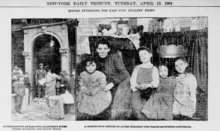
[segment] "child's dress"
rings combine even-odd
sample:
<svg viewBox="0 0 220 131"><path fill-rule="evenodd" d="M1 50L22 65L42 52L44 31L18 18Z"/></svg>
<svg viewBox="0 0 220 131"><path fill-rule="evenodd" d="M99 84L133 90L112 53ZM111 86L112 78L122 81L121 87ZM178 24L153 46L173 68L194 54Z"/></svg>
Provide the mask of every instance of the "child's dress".
<svg viewBox="0 0 220 131"><path fill-rule="evenodd" d="M91 115L96 115L100 113L106 109L110 105L111 101L111 95L110 91L105 91L103 90L105 87L107 83L106 81L106 77L103 73L99 71L95 71L94 73L90 74L85 71L80 74L81 82L82 82L81 85L85 84L84 85L87 90L88 90L92 88L99 88L99 91L93 96L88 95L86 94L86 90L80 90L78 97L78 111L82 113L85 113Z"/></svg>
<svg viewBox="0 0 220 131"><path fill-rule="evenodd" d="M157 89L157 93L153 94L150 98L146 103L143 108L142 111L147 117L147 118L154 119L159 119L172 120L173 118L172 114L173 98L173 94L176 83L175 78L168 77L170 78L161 78L160 81L159 85Z"/></svg>
<svg viewBox="0 0 220 131"><path fill-rule="evenodd" d="M176 77L176 81L177 83L176 87L174 91L174 96L173 113L174 115L178 115L178 114L190 117L192 118L196 110L196 94L197 82L195 76L191 74L187 73L185 77Z"/></svg>

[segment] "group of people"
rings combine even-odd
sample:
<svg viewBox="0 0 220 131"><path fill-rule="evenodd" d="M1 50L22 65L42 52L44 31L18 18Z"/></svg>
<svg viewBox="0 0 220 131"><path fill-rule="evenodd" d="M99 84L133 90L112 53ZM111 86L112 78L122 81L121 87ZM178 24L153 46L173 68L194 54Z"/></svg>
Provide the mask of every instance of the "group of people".
<svg viewBox="0 0 220 131"><path fill-rule="evenodd" d="M27 109L27 106L26 101L28 104L28 96L32 95L32 94L30 94L31 90L35 91L33 92L33 97L38 96L33 100L36 101L45 101L49 108L50 106L49 101L49 97L52 96L59 95L63 98L65 110L65 113L68 113L70 109L69 110L70 106L74 104L74 93L75 79L73 78L75 75L75 71L73 71L73 74L71 78L69 76L67 72L65 71L61 71L59 75L55 74L52 69L53 68L47 67L45 70L43 62L39 64L39 69L36 70L35 77L35 82L36 82L33 87L36 89L32 89L31 88L31 82L30 82L28 73L26 72L25 71L24 75L22 70L16 66L14 68L12 72L12 93L17 95L16 96L16 111L21 114L27 110L21 110L25 103Z"/></svg>
<svg viewBox="0 0 220 131"><path fill-rule="evenodd" d="M152 53L147 47L140 47L138 50L139 57L142 64L137 65L130 76L124 65L121 57L116 53L110 53L111 47L107 39L100 39L96 44L96 51L98 55L94 57L90 56L80 64L85 68L82 72L79 72L78 82L79 90L77 94L77 100L78 120L92 119L99 120L126 120L130 119L145 120L187 120L192 118L196 110L196 95L197 81L193 74L186 72L188 65L186 58L177 58L175 62L175 68L177 72L177 76L169 76L168 71L168 67L166 64L162 64L157 67L152 64L151 61Z"/></svg>
<svg viewBox="0 0 220 131"><path fill-rule="evenodd" d="M31 88L31 84L30 82L28 73L26 72L23 73L22 69L20 67L16 66L14 66L12 72L12 94L15 94L16 96L15 106L15 110L16 112L21 114L23 112L21 111L26 111L28 104L28 100Z"/></svg>
<svg viewBox="0 0 220 131"><path fill-rule="evenodd" d="M188 64L186 58L177 58L174 65L177 73L177 76L169 76L169 67L165 64L161 64L157 67L152 64L151 61L152 53L147 47L140 47L138 50L139 58L142 63L135 67L131 75L128 72L125 67L121 56L117 53L110 53L111 49L110 42L106 39L100 39L96 44L96 48L97 56L90 56L82 61L81 65L84 69L80 72L77 72L77 84L79 88L75 89L75 71L71 72L73 77L69 78L67 71L61 71L59 75L55 74L51 68L44 69L43 63L38 64L40 69L36 70L35 79L37 91L37 100L44 98L49 107L49 97L55 95L59 95L63 97L64 103L69 105L74 103L74 98L76 95L77 119L80 120L88 119L97 120L127 120L131 119L144 120L183 120L181 119L187 120L192 119L194 114L196 111L196 94L197 82L194 75L186 71ZM12 72L12 93L17 95L17 112L21 114L21 107L23 103L25 94L28 94L31 84L27 72L23 73L21 69L15 66ZM76 94L74 93L76 89Z"/></svg>
<svg viewBox="0 0 220 131"><path fill-rule="evenodd" d="M75 76L75 74L74 70L71 79L66 71L61 71L59 75L56 74L51 67L47 67L45 70L43 63L40 63L39 65L39 69L37 69L35 75L35 79L37 87L37 98L35 98L35 100L39 100L43 99L45 100L49 108L50 106L49 101L49 97L58 95L62 97L63 99L64 105L64 109L65 113L68 113L70 109L69 110L70 106L74 104L74 84L70 84L76 79L72 78L73 77Z"/></svg>

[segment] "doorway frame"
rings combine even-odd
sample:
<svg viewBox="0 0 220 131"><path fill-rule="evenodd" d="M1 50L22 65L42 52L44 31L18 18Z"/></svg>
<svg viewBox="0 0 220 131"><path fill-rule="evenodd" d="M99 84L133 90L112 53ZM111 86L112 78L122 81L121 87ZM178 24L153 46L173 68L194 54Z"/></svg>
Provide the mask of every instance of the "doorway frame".
<svg viewBox="0 0 220 131"><path fill-rule="evenodd" d="M23 54L25 58L25 72L28 72L30 80L33 86L34 79L33 77L35 73L33 70L33 49L36 38L41 35L46 34L50 35L54 37L58 40L58 42L60 45L61 63L61 70L66 70L68 73L70 68L69 65L70 54L69 49L68 32L68 28L66 23L54 23L50 24L44 24L32 26L27 26L23 28L24 32L24 49Z"/></svg>

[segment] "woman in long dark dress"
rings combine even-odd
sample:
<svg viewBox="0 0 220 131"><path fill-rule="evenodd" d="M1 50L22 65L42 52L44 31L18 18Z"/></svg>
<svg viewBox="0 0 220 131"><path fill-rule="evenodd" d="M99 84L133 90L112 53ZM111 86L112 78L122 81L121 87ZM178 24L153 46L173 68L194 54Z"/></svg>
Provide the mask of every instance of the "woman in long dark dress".
<svg viewBox="0 0 220 131"><path fill-rule="evenodd" d="M131 106L130 108L131 102L131 90L129 84L130 76L124 65L124 64L121 58L118 53L111 54L109 53L111 49L110 44L107 39L100 39L96 44L96 50L98 54L97 59L98 70L99 70L105 74L107 79L107 85L105 88L106 90L110 90L110 91L112 95L112 102L109 107L103 113L106 117L106 119L113 119L111 120L119 119L123 120L124 119L128 119L129 116L130 118L131 110Z"/></svg>

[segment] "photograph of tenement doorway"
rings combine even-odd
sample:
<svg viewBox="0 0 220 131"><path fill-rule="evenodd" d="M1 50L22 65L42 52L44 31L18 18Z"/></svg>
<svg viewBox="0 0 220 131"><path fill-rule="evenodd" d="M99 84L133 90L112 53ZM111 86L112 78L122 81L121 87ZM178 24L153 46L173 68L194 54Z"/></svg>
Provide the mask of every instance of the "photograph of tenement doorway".
<svg viewBox="0 0 220 131"><path fill-rule="evenodd" d="M30 19L21 18L21 19L11 19L12 33L11 56L12 78L12 120L50 120L54 119L71 120L75 120L74 109L73 105L74 101L73 99L66 102L61 101L59 97L55 96L61 96L68 91L68 95L73 98L73 88L70 83L75 81L71 80L75 71L76 33L78 23L77 19L34 19L36 18ZM52 113L53 111L49 108L53 102L49 99L50 95L55 97L53 99L65 104L60 104L60 109L62 113L57 115ZM22 98L18 98L19 94L17 90L15 82L19 83L19 79L24 79L24 87L29 89L24 91ZM23 104L19 104L21 100ZM64 116L67 114L72 114L70 115Z"/></svg>
<svg viewBox="0 0 220 131"><path fill-rule="evenodd" d="M84 80L88 80L88 83L84 83L87 87L80 83L77 86L77 93L80 94L77 103L77 120L183 120L208 120L208 17L201 16L187 17L164 17L138 18L134 17L108 18L92 18L78 19L79 23L77 33L77 75ZM137 85L136 78L132 76L144 75L142 71L137 73L136 67L142 66L143 62L139 59L141 50L144 50L150 57L150 62L145 65L153 66L160 71L160 64L166 64L165 69L168 69L169 78L176 80L177 86L174 87L175 91L164 89L161 87L169 87L156 82L149 83L153 90L145 91L137 90L138 86L132 88L132 83ZM97 92L92 90L93 85L90 82L94 79L88 79L93 75L88 71L87 66L96 67L96 70L104 74L102 78L106 78L106 86L100 85L103 88ZM192 74L191 82L187 83L188 74ZM180 63L184 65L183 70L179 71L178 67ZM160 78L159 82L166 83L173 83L170 81L164 82L165 80ZM108 91L112 94L101 94L102 90ZM95 97L104 99L96 101ZM102 104L104 100L109 106ZM179 76L183 76L180 82ZM140 98L145 95L148 98ZM167 93L171 96L167 97ZM135 96L132 94L140 94ZM141 79L145 77L144 76L139 78ZM95 108L96 106L101 108Z"/></svg>

